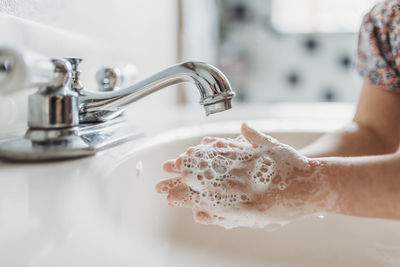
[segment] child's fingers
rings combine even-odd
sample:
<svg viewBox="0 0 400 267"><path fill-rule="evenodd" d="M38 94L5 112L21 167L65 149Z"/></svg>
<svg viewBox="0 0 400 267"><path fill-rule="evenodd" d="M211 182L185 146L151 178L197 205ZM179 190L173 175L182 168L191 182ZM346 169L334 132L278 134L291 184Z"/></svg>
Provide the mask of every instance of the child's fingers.
<svg viewBox="0 0 400 267"><path fill-rule="evenodd" d="M159 181L156 185L156 189L157 193L161 194L165 194L168 193L175 187L182 183L181 181L182 179L181 177L177 177L175 178L170 178L162 180Z"/></svg>
<svg viewBox="0 0 400 267"><path fill-rule="evenodd" d="M195 209L197 210L193 210L193 216L195 221L202 224L209 224L213 222L213 218L207 211L203 210Z"/></svg>
<svg viewBox="0 0 400 267"><path fill-rule="evenodd" d="M183 183L181 183L169 191L169 193L167 197L168 203L171 206L189 208L193 207L196 201L199 202L198 192L194 191L190 187Z"/></svg>
<svg viewBox="0 0 400 267"><path fill-rule="evenodd" d="M216 138L208 136L206 136L202 138L201 143L202 144L208 144L215 141L216 139Z"/></svg>
<svg viewBox="0 0 400 267"><path fill-rule="evenodd" d="M242 182L235 180L231 179L227 179L226 182L226 192L231 193L243 193L247 191L247 185Z"/></svg>
<svg viewBox="0 0 400 267"><path fill-rule="evenodd" d="M175 166L176 170L181 171L182 167L182 156L181 156L177 158L175 162Z"/></svg>
<svg viewBox="0 0 400 267"><path fill-rule="evenodd" d="M186 153L187 155L191 155L195 149L195 147L189 147L186 151Z"/></svg>
<svg viewBox="0 0 400 267"><path fill-rule="evenodd" d="M170 173L180 173L180 170L177 169L176 164L176 160L170 160L166 161L163 165L163 170Z"/></svg>
<svg viewBox="0 0 400 267"><path fill-rule="evenodd" d="M280 143L277 140L271 137L266 135L259 131L249 126L245 123L243 123L241 129L242 134L247 141L253 145L258 145L275 146Z"/></svg>

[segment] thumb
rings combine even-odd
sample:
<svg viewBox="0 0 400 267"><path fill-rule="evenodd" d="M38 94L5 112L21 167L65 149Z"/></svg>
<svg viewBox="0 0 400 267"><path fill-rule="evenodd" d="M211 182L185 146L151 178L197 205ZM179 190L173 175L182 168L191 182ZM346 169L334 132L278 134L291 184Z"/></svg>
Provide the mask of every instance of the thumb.
<svg viewBox="0 0 400 267"><path fill-rule="evenodd" d="M275 139L271 137L266 135L259 131L251 127L246 123L243 123L241 127L241 132L245 139L250 143L254 145L259 145L274 146L280 143Z"/></svg>

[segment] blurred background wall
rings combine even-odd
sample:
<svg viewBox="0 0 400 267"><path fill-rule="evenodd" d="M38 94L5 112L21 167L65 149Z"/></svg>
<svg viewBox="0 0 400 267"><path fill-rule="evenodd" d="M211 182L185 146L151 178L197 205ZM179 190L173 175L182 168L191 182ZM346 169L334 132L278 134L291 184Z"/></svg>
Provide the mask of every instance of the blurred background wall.
<svg viewBox="0 0 400 267"><path fill-rule="evenodd" d="M374 0L251 0L205 0L200 2L193 0L183 0L184 6L183 20L185 43L183 47L186 58L195 58L215 62L229 78L238 95L237 101L246 103L293 102L316 102L323 101L355 102L358 98L361 81L354 69L354 64L357 46L357 36L363 15L378 1Z"/></svg>
<svg viewBox="0 0 400 267"><path fill-rule="evenodd" d="M235 72L237 87L241 101L273 102L282 101L354 101L358 94L359 80L352 67L355 53L357 39L355 32L316 32L312 29L304 27L301 32L287 31L272 23L271 17L287 16L290 11L297 7L281 5L281 9L272 9L272 1L253 1L246 3L242 1L222 1L220 7L222 11L220 23L221 28L219 64L229 72ZM288 24L297 25L303 21L301 16L292 19ZM240 63L239 68L231 69L231 58ZM308 9L315 9L317 4L315 0ZM285 7L289 12L284 12ZM272 14L277 12L282 14Z"/></svg>
<svg viewBox="0 0 400 267"><path fill-rule="evenodd" d="M140 65L140 73L149 74L176 62L176 0L132 0L128 1L122 0L48 0L0 0L0 12L46 25L70 31L95 40L99 45L103 44L134 61L135 64Z"/></svg>

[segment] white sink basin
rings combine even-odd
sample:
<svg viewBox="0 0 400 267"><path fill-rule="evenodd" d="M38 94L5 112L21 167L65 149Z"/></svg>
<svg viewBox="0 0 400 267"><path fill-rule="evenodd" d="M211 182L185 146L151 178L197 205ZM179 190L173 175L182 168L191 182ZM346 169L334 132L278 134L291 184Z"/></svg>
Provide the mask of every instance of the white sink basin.
<svg viewBox="0 0 400 267"><path fill-rule="evenodd" d="M273 231L239 228L228 230L215 226L207 226L194 223L190 210L169 207L163 196L157 195L154 188L157 180L166 176L161 167L162 162L178 155L191 145L196 145L204 135L234 136L239 128L240 122L228 124L212 125L179 129L159 135L146 141L133 142L94 157L66 162L27 165L3 164L0 169L0 266L151 266L346 266L397 266L400 261L400 222L394 221L357 218L330 215L322 219L315 217L305 218ZM298 148L310 142L321 134L316 132L275 132L270 133L280 140ZM27 171L19 172L22 165Z"/></svg>

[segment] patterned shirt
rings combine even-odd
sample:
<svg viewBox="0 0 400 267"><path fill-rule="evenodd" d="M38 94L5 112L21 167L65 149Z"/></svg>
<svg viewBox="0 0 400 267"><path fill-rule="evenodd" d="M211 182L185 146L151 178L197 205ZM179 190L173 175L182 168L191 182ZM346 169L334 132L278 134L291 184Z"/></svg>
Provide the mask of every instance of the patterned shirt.
<svg viewBox="0 0 400 267"><path fill-rule="evenodd" d="M358 49L358 53L356 65L357 69L361 76L367 79L373 84L385 87L388 90L400 93L400 0L387 0L377 4L371 11L364 16L359 35Z"/></svg>

